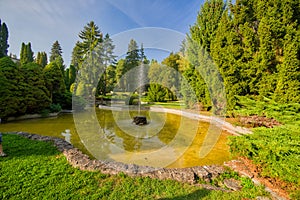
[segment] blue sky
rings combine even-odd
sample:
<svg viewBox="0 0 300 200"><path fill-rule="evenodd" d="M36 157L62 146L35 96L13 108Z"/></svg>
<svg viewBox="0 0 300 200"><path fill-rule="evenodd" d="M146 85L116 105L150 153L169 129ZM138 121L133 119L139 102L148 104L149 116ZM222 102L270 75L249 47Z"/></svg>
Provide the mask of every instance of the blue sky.
<svg viewBox="0 0 300 200"><path fill-rule="evenodd" d="M150 38L152 42L149 47L160 49L160 45L155 45L160 38L173 38L174 42L170 39L167 41L171 44L165 49L163 44L160 52L175 51L179 38L189 31L189 26L194 24L198 12L204 0L104 0L0 0L0 19L7 24L9 31L9 53L16 54L18 58L22 42L31 42L32 48L36 55L38 51L45 51L49 55L50 50L53 43L58 40L63 50L63 57L66 65L68 66L70 62L72 49L78 39L78 34L89 21L93 20L104 34L109 33L113 39L118 40L116 45L120 45L120 38L125 47L131 38L136 39L136 33L143 36L138 43L143 43ZM156 27L154 28L148 28L144 29L144 27ZM160 34L156 35L157 31Z"/></svg>

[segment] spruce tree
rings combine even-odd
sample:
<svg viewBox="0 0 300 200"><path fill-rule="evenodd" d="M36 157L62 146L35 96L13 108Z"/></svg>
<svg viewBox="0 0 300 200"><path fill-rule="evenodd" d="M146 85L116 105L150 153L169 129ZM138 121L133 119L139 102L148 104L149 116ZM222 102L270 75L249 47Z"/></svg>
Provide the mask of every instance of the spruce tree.
<svg viewBox="0 0 300 200"><path fill-rule="evenodd" d="M221 18L225 8L225 4L224 4L223 0L208 0L202 5L199 12L198 11L197 19L196 23L190 28L190 32L191 38L195 41L199 42L199 43L203 48L209 52L210 52L210 49L211 43L214 38Z"/></svg>
<svg viewBox="0 0 300 200"><path fill-rule="evenodd" d="M80 53L81 57L82 57L89 52L93 52L98 45L103 42L103 36L99 28L94 22L95 21L90 21L79 34L79 38L83 41L79 43L80 51Z"/></svg>
<svg viewBox="0 0 300 200"><path fill-rule="evenodd" d="M62 49L58 41L55 41L52 46L50 54L50 62L52 62L56 60L56 58L61 57L62 57Z"/></svg>

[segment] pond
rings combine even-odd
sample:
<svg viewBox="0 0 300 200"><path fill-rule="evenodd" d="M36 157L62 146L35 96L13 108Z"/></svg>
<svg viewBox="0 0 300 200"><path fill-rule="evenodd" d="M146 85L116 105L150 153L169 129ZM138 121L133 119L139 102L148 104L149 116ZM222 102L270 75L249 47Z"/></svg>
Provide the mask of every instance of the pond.
<svg viewBox="0 0 300 200"><path fill-rule="evenodd" d="M132 163L157 167L180 168L204 165L217 164L221 164L225 161L229 160L229 148L227 145L227 138L230 134L225 131L222 132L212 150L203 158L199 158L199 151L210 126L215 126L205 122L191 119L175 114L160 112L156 112L142 111L142 113L137 113L137 111L115 111L99 109L94 109L97 122L95 128L91 129L90 118L89 113L80 113L80 122L78 122L78 114L61 114L57 117L26 120L4 123L0 124L0 132L5 132L20 131L55 137L64 138L62 134L68 128L71 133L71 143L85 153L96 159L111 160L128 163ZM132 118L137 115L142 115L146 116L149 124L142 126L133 125Z"/></svg>

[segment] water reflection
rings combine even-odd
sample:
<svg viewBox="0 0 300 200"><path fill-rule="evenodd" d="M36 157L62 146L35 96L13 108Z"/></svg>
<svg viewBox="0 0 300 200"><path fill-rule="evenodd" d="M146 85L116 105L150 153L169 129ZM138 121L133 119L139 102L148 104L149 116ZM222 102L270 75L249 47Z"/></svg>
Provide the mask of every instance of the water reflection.
<svg viewBox="0 0 300 200"><path fill-rule="evenodd" d="M17 131L21 131L63 138L65 138L61 133L69 128L71 134L70 141L73 145L81 149L84 153L88 153L98 159L111 160L116 160L121 162L132 163L155 166L166 165L170 167L186 167L191 166L222 163L229 158L229 152L226 143L228 133L223 133L214 149L205 158L199 158L199 150L206 134L209 124L205 122L200 122L186 118L182 118L178 115L162 113L156 113L144 111L143 115L147 116L149 120L149 124L145 126L137 126L131 123L131 118L123 119L128 115L133 117L136 113L132 111L125 110L125 114L119 111L101 110L97 108L95 116L91 116L86 113L82 113L79 129L75 126L72 114L63 114L56 118L51 118L37 119L0 124L0 132ZM196 135L190 134L196 131ZM173 157L177 160L172 161ZM182 151L185 154L181 155Z"/></svg>

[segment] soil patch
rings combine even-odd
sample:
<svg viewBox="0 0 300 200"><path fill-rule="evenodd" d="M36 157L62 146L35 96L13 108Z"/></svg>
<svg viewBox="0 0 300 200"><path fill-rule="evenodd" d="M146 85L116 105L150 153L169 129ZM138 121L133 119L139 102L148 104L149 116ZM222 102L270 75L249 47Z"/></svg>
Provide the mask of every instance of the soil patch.
<svg viewBox="0 0 300 200"><path fill-rule="evenodd" d="M279 126L282 124L273 118L268 118L264 116L253 115L251 116L241 116L238 118L241 125L247 127L251 127L255 128L256 127L262 127L273 128L275 126Z"/></svg>

